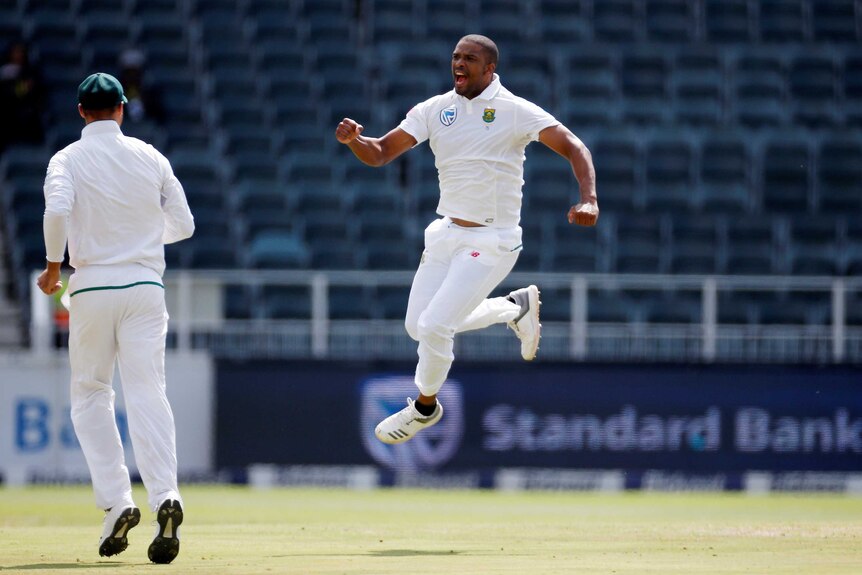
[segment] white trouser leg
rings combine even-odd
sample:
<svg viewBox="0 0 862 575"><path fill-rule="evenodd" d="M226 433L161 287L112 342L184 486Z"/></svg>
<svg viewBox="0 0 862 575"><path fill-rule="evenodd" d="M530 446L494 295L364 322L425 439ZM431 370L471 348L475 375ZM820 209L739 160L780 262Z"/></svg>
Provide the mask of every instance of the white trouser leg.
<svg viewBox="0 0 862 575"><path fill-rule="evenodd" d="M71 416L76 433L90 471L97 506L103 510L118 505L132 505L132 493L128 470L125 464L122 444L115 419L112 383L116 350L114 324L117 314L117 291L101 291L76 294L71 300L69 350L71 370Z"/></svg>
<svg viewBox="0 0 862 575"><path fill-rule="evenodd" d="M416 274L411 290L406 322L408 333L419 341L418 352L419 358L415 380L423 395L435 395L447 377L453 358L454 333L465 328L474 329L514 318L519 308L502 298L485 299L512 269L519 253L501 249L500 238L495 230L483 229L468 229L442 224L433 229L435 221L426 233L426 248L424 260Z"/></svg>
<svg viewBox="0 0 862 575"><path fill-rule="evenodd" d="M165 377L164 356L167 321L163 289L156 286L141 286L129 289L128 315L118 327L117 334L119 367L124 393L131 439L134 447L137 466L148 493L148 501L153 512L165 498L179 498L177 482L177 466L174 417L165 392Z"/></svg>

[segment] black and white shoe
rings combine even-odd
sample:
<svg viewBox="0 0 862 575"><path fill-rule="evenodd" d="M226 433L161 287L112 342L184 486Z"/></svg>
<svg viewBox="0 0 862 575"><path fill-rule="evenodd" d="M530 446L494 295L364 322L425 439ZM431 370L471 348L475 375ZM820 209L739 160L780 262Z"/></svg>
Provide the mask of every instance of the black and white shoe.
<svg viewBox="0 0 862 575"><path fill-rule="evenodd" d="M158 525L155 537L149 547L148 552L148 558L154 563L165 564L170 563L177 557L180 548L179 533L179 527L183 521L183 511L180 501L173 499L166 499L158 508L156 520Z"/></svg>
<svg viewBox="0 0 862 575"><path fill-rule="evenodd" d="M103 530L99 545L99 556L108 557L116 555L126 550L128 543L127 535L129 530L136 526L140 520L141 514L139 508L132 506L121 507L117 506L107 510L103 523Z"/></svg>

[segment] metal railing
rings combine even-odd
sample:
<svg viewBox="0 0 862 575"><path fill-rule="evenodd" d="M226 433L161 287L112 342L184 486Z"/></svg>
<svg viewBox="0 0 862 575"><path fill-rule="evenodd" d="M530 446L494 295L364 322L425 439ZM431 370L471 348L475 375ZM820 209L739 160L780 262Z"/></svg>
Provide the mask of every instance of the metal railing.
<svg viewBox="0 0 862 575"><path fill-rule="evenodd" d="M624 275L543 273L512 273L494 294L535 282L545 293L544 298L565 296L568 301L568 319L544 317L540 360L567 361L632 361L789 363L856 363L862 360L862 325L847 325L847 294L862 291L862 278L767 276ZM389 319L337 320L330 318L329 288L333 286L410 287L413 271L372 272L368 271L234 270L169 272L165 279L170 319L169 344L179 350L206 349L218 357L250 358L369 359L416 359L415 343L406 335L402 321ZM775 323L744 322L720 323L722 295L737 292L774 296L806 293L828 302L819 322ZM674 306L674 294L687 294L698 302L698 321L651 323L640 317L625 321L589 321L593 293L621 294L667 294L667 305ZM228 319L223 313L228 286L244 286L252 292L275 286L300 286L309 289L310 313L303 319L270 319L254 308L251 319ZM456 355L462 359L500 361L519 359L517 338L500 325L456 336ZM31 317L31 346L35 352L49 350L55 345L51 300L33 289Z"/></svg>

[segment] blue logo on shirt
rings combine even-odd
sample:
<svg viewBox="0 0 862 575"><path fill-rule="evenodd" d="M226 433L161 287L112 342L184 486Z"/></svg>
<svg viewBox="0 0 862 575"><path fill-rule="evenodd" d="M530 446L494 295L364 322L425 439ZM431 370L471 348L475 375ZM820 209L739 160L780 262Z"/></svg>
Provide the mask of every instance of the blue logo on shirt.
<svg viewBox="0 0 862 575"><path fill-rule="evenodd" d="M449 126L455 122L457 115L457 109L454 105L444 109L440 113L440 119L441 123L445 126Z"/></svg>

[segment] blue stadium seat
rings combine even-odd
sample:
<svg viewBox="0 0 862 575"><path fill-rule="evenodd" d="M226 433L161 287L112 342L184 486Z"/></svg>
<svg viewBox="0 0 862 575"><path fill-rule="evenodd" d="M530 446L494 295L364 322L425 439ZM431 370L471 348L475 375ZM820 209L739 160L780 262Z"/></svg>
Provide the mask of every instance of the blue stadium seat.
<svg viewBox="0 0 862 575"><path fill-rule="evenodd" d="M710 212L732 213L747 211L752 202L751 193L751 181L750 154L744 135L738 132L718 133L703 140L700 157L700 205L703 210Z"/></svg>
<svg viewBox="0 0 862 575"><path fill-rule="evenodd" d="M623 97L623 119L627 122L639 124L663 124L670 120L670 111L668 105L668 92L667 88L668 66L664 53L660 51L649 51L639 48L623 56L621 64L621 85Z"/></svg>
<svg viewBox="0 0 862 575"><path fill-rule="evenodd" d="M760 31L760 38L765 41L772 42L801 42L805 40L806 16L806 3L802 0L762 0L756 4L760 7L759 19Z"/></svg>
<svg viewBox="0 0 862 575"><path fill-rule="evenodd" d="M830 216L816 218L808 214L800 214L793 217L790 222L789 271L795 275L837 275L840 271L838 228L835 218Z"/></svg>
<svg viewBox="0 0 862 575"><path fill-rule="evenodd" d="M724 273L735 275L766 275L774 272L775 253L773 235L773 223L769 218L753 217L736 217L728 220L727 239L727 250Z"/></svg>
<svg viewBox="0 0 862 575"><path fill-rule="evenodd" d="M639 19L635 13L635 3L631 0L604 0L593 4L593 19L594 35L597 40L619 43L631 42L635 40L638 35Z"/></svg>
<svg viewBox="0 0 862 575"><path fill-rule="evenodd" d="M265 318L286 320L295 319L309 319L311 315L311 297L308 286L278 286L268 285L263 288L261 305L263 314Z"/></svg>
<svg viewBox="0 0 862 575"><path fill-rule="evenodd" d="M590 323L628 323L637 320L637 313L635 304L623 294L615 290L590 290L587 299L587 318Z"/></svg>
<svg viewBox="0 0 862 575"><path fill-rule="evenodd" d="M665 135L648 141L645 151L645 199L647 208L684 213L694 206L695 198L692 171L695 155L690 143L686 138L672 135Z"/></svg>
<svg viewBox="0 0 862 575"><path fill-rule="evenodd" d="M310 261L310 254L306 245L297 235L288 233L263 231L251 240L248 250L248 264L254 268L306 268Z"/></svg>
<svg viewBox="0 0 862 575"><path fill-rule="evenodd" d="M812 26L814 40L819 42L852 43L857 42L856 3L852 0L816 0L811 3Z"/></svg>
<svg viewBox="0 0 862 575"><path fill-rule="evenodd" d="M374 318L374 311L372 290L365 286L342 286L334 285L329 287L328 295L329 301L329 318L335 320L365 320Z"/></svg>
<svg viewBox="0 0 862 575"><path fill-rule="evenodd" d="M817 197L819 209L823 212L839 214L844 213L859 215L862 211L862 142L857 138L848 138L840 136L824 139L820 144L817 156Z"/></svg>
<svg viewBox="0 0 862 575"><path fill-rule="evenodd" d="M600 201L602 207L612 211L630 211L643 205L642 190L640 184L642 169L641 162L641 153L634 139L623 136L607 136L587 144L593 155L597 178L597 182L601 182Z"/></svg>
<svg viewBox="0 0 862 575"><path fill-rule="evenodd" d="M632 215L618 219L616 229L616 253L614 271L621 273L662 273L664 265L663 258L665 240L664 239L663 224L660 218L647 215Z"/></svg>
<svg viewBox="0 0 862 575"><path fill-rule="evenodd" d="M711 214L701 216L690 216L674 218L672 222L672 249L670 259L670 273L685 274L714 274L719 272L720 264L720 252L721 234L719 233L718 220Z"/></svg>
<svg viewBox="0 0 862 575"><path fill-rule="evenodd" d="M455 2L435 1L426 4L426 35L433 40L439 40L451 44L454 48L454 41L466 34L467 11L463 2Z"/></svg>
<svg viewBox="0 0 862 575"><path fill-rule="evenodd" d="M313 246L310 265L313 269L330 270L344 270L359 269L361 257L358 252L356 242L352 240L330 240Z"/></svg>
<svg viewBox="0 0 862 575"><path fill-rule="evenodd" d="M800 137L777 135L767 142L763 150L762 171L762 206L764 210L770 211L803 213L807 211L812 203L811 188L811 161L808 142Z"/></svg>
<svg viewBox="0 0 862 575"><path fill-rule="evenodd" d="M603 249L599 239L599 230L595 227L582 227L569 224L565 218L565 210L560 210L559 217L551 220L559 223L555 226L559 231L561 226L566 226L565 233L558 231L556 235L557 239L553 246L553 257L551 261L551 267L554 271L563 272L597 273L602 271ZM541 249L545 250L549 248L547 244L538 243L530 249ZM545 310L543 305L543 315Z"/></svg>
<svg viewBox="0 0 862 575"><path fill-rule="evenodd" d="M747 43L751 36L751 24L752 18L749 12L749 3L745 0L705 0L705 11L703 19L705 26L707 39L719 43Z"/></svg>
<svg viewBox="0 0 862 575"><path fill-rule="evenodd" d="M388 240L367 241L361 248L365 253L365 264L368 269L377 270L395 270L410 269L414 267L418 264L420 253L413 248L414 247L404 243L393 243Z"/></svg>
<svg viewBox="0 0 862 575"><path fill-rule="evenodd" d="M744 126L755 128L780 126L787 123L785 109L785 98L786 86L784 74L784 65L778 53L769 51L755 54L745 54L738 60L732 76L733 82L732 94L735 98L735 120Z"/></svg>
<svg viewBox="0 0 862 575"><path fill-rule="evenodd" d="M376 315L383 319L400 320L404 318L406 313L409 296L410 287L392 286L379 286L372 295L377 309Z"/></svg>
<svg viewBox="0 0 862 575"><path fill-rule="evenodd" d="M686 43L693 39L697 28L694 15L695 5L685 0L646 0L645 11L646 37L650 40L663 42Z"/></svg>

